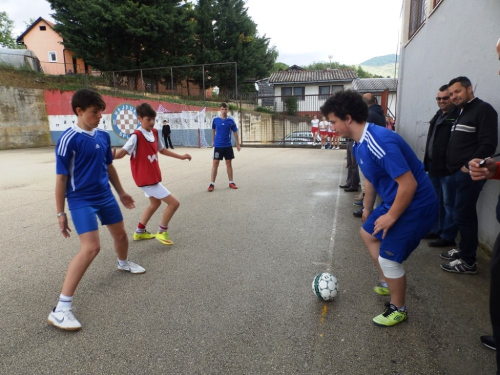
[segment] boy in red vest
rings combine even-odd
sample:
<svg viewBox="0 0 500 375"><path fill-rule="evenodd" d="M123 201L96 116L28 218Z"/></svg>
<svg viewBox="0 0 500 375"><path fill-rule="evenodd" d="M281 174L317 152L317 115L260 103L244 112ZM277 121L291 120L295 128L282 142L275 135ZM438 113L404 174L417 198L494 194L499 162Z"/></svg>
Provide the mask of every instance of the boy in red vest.
<svg viewBox="0 0 500 375"><path fill-rule="evenodd" d="M187 159L192 160L189 154L180 155L167 149L158 135L158 131L154 128L156 113L154 109L147 103L143 103L136 107L137 116L142 126L134 131L129 139L123 147L119 150L114 149L114 158L117 159L123 158L127 153L131 156L130 160L131 164L132 175L137 186L143 190L146 196L150 201L149 205L142 214L136 230L133 236L133 240L143 240L155 238L163 244L168 245L173 245L173 241L170 239L167 231L169 222L179 206L179 202L161 183L162 179L158 161L158 153L183 160ZM146 226L152 216L160 206L162 201L167 204L162 216L156 236L146 231Z"/></svg>

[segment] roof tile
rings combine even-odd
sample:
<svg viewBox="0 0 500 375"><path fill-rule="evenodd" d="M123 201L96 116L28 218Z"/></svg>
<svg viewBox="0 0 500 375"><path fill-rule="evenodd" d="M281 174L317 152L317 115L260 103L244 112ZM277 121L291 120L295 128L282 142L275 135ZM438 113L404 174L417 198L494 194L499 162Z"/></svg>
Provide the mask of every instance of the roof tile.
<svg viewBox="0 0 500 375"><path fill-rule="evenodd" d="M331 69L333 70L309 71L283 71L272 73L269 79L269 83L302 83L311 82L309 83L320 82L345 81L351 81L358 78L356 72L352 69Z"/></svg>

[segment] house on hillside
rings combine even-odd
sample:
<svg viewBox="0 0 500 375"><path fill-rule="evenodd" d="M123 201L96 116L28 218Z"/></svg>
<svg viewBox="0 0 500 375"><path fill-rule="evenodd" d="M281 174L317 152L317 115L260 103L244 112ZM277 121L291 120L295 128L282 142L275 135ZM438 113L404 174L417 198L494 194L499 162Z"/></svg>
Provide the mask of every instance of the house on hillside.
<svg viewBox="0 0 500 375"><path fill-rule="evenodd" d="M379 103L384 110L385 114L395 118L396 110L397 79L393 78L358 78L352 82L352 89L360 94L371 93L377 97Z"/></svg>
<svg viewBox="0 0 500 375"><path fill-rule="evenodd" d="M326 99L336 92L352 88L352 81L358 78L356 72L352 69L330 69L318 71L307 71L295 65L286 70L272 73L267 83L274 88L274 95L273 110L277 112L282 112L286 111L287 98L293 98L297 103L297 114L302 115L319 115L319 109Z"/></svg>
<svg viewBox="0 0 500 375"><path fill-rule="evenodd" d="M63 39L54 29L54 24L40 17L27 28L17 39L17 43L24 45L26 49L32 50L39 59L41 63L42 70L47 74L56 75L79 73L89 73L89 66L81 59L76 58L73 52L65 48L62 43Z"/></svg>
<svg viewBox="0 0 500 375"><path fill-rule="evenodd" d="M404 0L403 4L398 87L397 120L397 130L412 147L422 161L430 120L438 109L435 99L438 88L458 76L467 76L472 82L475 96L489 103L500 113L500 101L498 93L500 89L499 64L495 46L500 36L500 2L496 0L483 0L479 2L467 0ZM497 202L498 184L492 182L485 185L481 193L477 206L479 221L479 241L491 248L500 229L495 217L495 205L491 202Z"/></svg>

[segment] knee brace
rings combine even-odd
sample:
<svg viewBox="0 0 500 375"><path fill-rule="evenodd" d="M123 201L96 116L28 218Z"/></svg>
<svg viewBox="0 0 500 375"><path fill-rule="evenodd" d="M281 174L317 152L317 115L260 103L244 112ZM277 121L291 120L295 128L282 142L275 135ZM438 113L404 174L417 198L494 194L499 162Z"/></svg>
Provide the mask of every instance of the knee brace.
<svg viewBox="0 0 500 375"><path fill-rule="evenodd" d="M405 273L402 264L383 258L379 256L378 260L381 268L385 277L389 278L394 279L402 277Z"/></svg>

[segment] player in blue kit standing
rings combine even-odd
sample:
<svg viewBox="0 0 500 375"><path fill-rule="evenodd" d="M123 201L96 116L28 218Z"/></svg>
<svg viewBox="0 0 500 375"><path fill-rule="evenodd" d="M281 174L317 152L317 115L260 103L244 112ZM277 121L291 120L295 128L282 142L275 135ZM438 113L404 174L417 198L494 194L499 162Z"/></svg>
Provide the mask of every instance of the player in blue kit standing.
<svg viewBox="0 0 500 375"><path fill-rule="evenodd" d="M215 187L215 182L220 161L225 159L230 188L237 189L237 187L233 180L232 158L234 160L234 154L231 141L231 132L233 132L235 138L237 150L240 151L241 147L239 141L237 125L232 117L228 115L228 106L224 101L220 106L220 116L215 117L212 122L212 133L213 155L213 163L211 173L211 182L207 190L211 193Z"/></svg>
<svg viewBox="0 0 500 375"><path fill-rule="evenodd" d="M342 137L352 138L356 143L353 148L354 155L365 177L365 208L362 216L363 224L360 234L379 272L380 286L373 288L376 293L382 295L390 295L391 300L387 303L384 312L373 318L373 323L379 326L388 327L406 320L408 315L405 304L406 278L402 264L417 247L420 241L432 227L437 216L438 204L435 192L426 174L422 163L401 136L391 130L366 122L368 117L368 107L359 94L350 90L338 92L327 100L321 109ZM382 199L382 203L374 210L373 206L377 192Z"/></svg>
<svg viewBox="0 0 500 375"><path fill-rule="evenodd" d="M121 201L126 208L134 208L134 199L123 190L117 172L112 163L113 159L111 150L110 137L108 133L97 128L106 105L101 96L95 91L84 89L78 91L72 96L71 106L77 117L77 124L66 130L58 141L56 148L56 198L57 216L61 233L66 239L71 235L64 207L66 198L73 222L80 241L81 248L69 264L57 306L51 312L48 318L48 323L64 330L79 330L81 325L72 312L72 303L74 292L87 269L100 251L100 242L97 217L102 225L106 225L113 239L118 261L118 270L125 271L134 274L140 274L145 272L144 268L128 260L128 241L120 208L111 190L110 183L115 189Z"/></svg>

